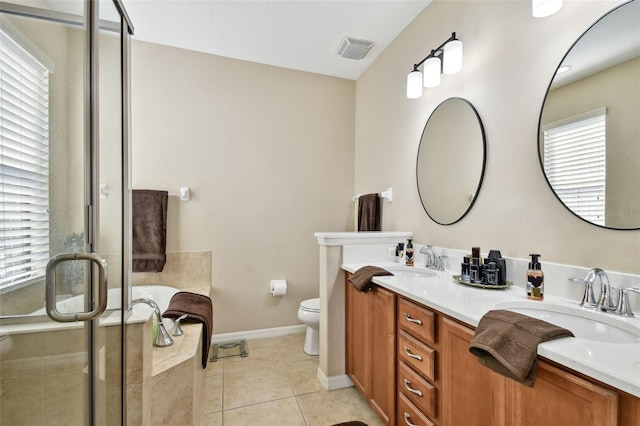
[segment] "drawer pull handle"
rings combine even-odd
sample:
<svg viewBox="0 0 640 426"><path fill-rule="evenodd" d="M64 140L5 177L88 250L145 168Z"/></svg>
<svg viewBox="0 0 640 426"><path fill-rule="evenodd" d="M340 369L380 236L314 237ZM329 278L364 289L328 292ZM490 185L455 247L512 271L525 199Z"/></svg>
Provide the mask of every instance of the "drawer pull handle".
<svg viewBox="0 0 640 426"><path fill-rule="evenodd" d="M404 313L404 317L407 321L420 325L422 325L422 321L418 319L413 319L408 313Z"/></svg>
<svg viewBox="0 0 640 426"><path fill-rule="evenodd" d="M404 380L404 384L406 389L410 392L422 397L423 395L422 391L415 389L411 388L409 385L411 384L409 380L405 379Z"/></svg>
<svg viewBox="0 0 640 426"><path fill-rule="evenodd" d="M407 346L404 346L404 350L406 354L406 355L419 361L422 361L422 356L418 355L412 354Z"/></svg>
<svg viewBox="0 0 640 426"><path fill-rule="evenodd" d="M404 412L404 420L407 426L419 426L415 424L409 422L410 416L407 412Z"/></svg>

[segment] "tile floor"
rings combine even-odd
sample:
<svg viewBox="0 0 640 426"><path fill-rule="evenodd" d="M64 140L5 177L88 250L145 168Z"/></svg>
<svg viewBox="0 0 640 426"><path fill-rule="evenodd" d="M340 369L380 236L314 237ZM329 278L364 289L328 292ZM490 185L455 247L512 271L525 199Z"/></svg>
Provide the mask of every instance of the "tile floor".
<svg viewBox="0 0 640 426"><path fill-rule="evenodd" d="M330 391L324 390L317 379L318 357L308 356L303 351L304 333L279 337L253 340L248 341L249 356L244 358L238 356L220 359L216 362L210 362L206 370L202 420L202 426L244 426L251 425L262 426L329 426L340 422L359 420L371 426L383 425L354 387Z"/></svg>

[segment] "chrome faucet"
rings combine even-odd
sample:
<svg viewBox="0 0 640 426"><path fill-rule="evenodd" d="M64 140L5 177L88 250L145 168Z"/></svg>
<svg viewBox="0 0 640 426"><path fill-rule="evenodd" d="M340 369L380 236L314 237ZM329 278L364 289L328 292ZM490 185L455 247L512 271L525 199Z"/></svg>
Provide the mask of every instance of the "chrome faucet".
<svg viewBox="0 0 640 426"><path fill-rule="evenodd" d="M181 327L181 321L187 318L189 314L184 314L176 319L174 328L173 332L173 336L180 336L184 334L184 332Z"/></svg>
<svg viewBox="0 0 640 426"><path fill-rule="evenodd" d="M445 255L441 255L436 258L435 262L434 267L437 271L444 271L446 268L446 260L449 258Z"/></svg>
<svg viewBox="0 0 640 426"><path fill-rule="evenodd" d="M619 315L624 316L630 317L634 317L634 314L630 306L628 298L628 291L636 292L640 294L640 288L617 288L618 294L618 302L616 308L614 312Z"/></svg>
<svg viewBox="0 0 640 426"><path fill-rule="evenodd" d="M602 311L614 311L616 308L613 303L611 297L611 288L608 277L605 271L599 268L594 268L590 270L582 281L585 285L583 297L580 306L595 308ZM594 296L593 289L593 284L596 278L598 278L600 282L600 294L597 301Z"/></svg>
<svg viewBox="0 0 640 426"><path fill-rule="evenodd" d="M447 256L442 255L438 256L435 253L435 251L432 245L424 245L419 251L420 253L425 255L425 267L434 269L438 271L443 271L447 268L445 268Z"/></svg>
<svg viewBox="0 0 640 426"><path fill-rule="evenodd" d="M147 304L154 309L154 313L158 326L158 331L153 345L160 347L164 347L172 345L173 341L166 330L162 321L161 312L159 307L153 300L146 298L140 298L132 301L131 306L141 303Z"/></svg>
<svg viewBox="0 0 640 426"><path fill-rule="evenodd" d="M435 253L434 249L432 245L424 245L419 251L420 253L425 255L425 267L430 268L432 268L436 266L437 261L437 257Z"/></svg>

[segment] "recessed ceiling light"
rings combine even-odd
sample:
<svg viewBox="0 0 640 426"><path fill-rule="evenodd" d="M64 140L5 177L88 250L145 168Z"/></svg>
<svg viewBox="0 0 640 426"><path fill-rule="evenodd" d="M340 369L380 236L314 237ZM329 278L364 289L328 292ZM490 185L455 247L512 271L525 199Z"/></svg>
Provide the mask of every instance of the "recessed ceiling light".
<svg viewBox="0 0 640 426"><path fill-rule="evenodd" d="M571 69L571 65L563 65L559 67L556 73L556 74L560 74L565 73Z"/></svg>

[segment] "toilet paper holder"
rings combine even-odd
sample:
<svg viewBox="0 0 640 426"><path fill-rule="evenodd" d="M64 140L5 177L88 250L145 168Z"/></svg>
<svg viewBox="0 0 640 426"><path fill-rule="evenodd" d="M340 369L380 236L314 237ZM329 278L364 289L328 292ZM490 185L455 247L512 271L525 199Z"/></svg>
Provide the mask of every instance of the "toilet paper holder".
<svg viewBox="0 0 640 426"><path fill-rule="evenodd" d="M286 280L282 279L278 280L271 280L270 285L270 292L272 296L282 296L286 294L287 290L287 284Z"/></svg>

